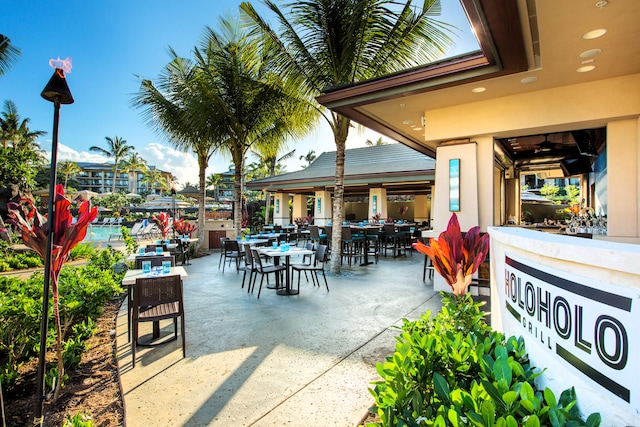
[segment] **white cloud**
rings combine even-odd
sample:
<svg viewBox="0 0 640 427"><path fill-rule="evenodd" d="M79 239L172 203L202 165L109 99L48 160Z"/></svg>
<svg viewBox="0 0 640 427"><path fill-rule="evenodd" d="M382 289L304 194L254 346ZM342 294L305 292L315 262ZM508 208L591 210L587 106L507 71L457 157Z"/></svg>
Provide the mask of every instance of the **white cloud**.
<svg viewBox="0 0 640 427"><path fill-rule="evenodd" d="M170 146L157 142L152 142L138 150L138 154L151 165L176 176L180 188L185 182L198 183L198 163L196 157L191 153L185 153ZM304 139L289 145L289 150L296 149L294 157L287 161L286 171L291 172L301 169L304 162L299 159L300 155L304 156L311 150L315 151L317 156L324 152L335 151L335 145L333 135L326 123ZM77 151L59 142L58 151L58 161L65 160L79 162L109 163L113 160L99 154L86 151ZM365 146L367 138L375 142L381 135L375 131L365 128L360 131L356 129L351 129L347 142L347 149ZM220 153L214 153L209 162L206 174L226 172L232 163L231 158ZM383 140L390 143L396 142L383 136ZM250 155L246 163L256 160ZM46 155L50 159L50 152Z"/></svg>

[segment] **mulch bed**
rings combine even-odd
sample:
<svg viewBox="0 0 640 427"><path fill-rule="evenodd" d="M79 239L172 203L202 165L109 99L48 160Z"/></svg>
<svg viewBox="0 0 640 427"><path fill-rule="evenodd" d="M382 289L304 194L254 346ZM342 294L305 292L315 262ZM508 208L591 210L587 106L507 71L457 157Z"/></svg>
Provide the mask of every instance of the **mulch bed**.
<svg viewBox="0 0 640 427"><path fill-rule="evenodd" d="M97 333L88 340L90 348L82 355L82 365L76 370L66 372L69 377L62 390L58 400L54 405L50 402L45 403L45 426L61 426L67 416L72 417L79 413L90 415L95 427L117 427L125 425L124 407L118 373L116 354L116 317L124 298L118 298L105 304L102 315L97 319ZM37 360L33 360L21 368L22 379L12 390L3 390L6 425L19 427L33 425L36 392ZM47 360L55 360L52 356Z"/></svg>

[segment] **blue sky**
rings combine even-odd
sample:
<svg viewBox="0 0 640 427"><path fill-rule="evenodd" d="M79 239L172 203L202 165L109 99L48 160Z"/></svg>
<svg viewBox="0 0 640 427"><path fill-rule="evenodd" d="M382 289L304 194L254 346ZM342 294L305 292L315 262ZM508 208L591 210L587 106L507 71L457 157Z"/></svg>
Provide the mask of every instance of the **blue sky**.
<svg viewBox="0 0 640 427"><path fill-rule="evenodd" d="M147 1L142 0L42 1L4 0L0 6L0 32L11 39L13 44L22 50L21 56L11 70L0 79L0 101L13 100L21 117L31 119L30 129L48 132L38 141L44 151L50 151L53 105L39 96L54 71L47 64L50 59L72 57L73 69L66 77L76 103L61 107L58 160L89 161L103 162L107 159L87 151L94 144L106 148L105 137L121 136L149 163L176 175L180 184L197 182L197 163L193 155L176 151L159 135L142 120L141 111L131 107L130 102L139 85L138 75L155 80L169 59L166 48L171 47L181 55L189 56L194 46L198 45L205 26L216 28L220 16L227 13L236 14L240 0L188 0L181 2L162 0ZM302 140L291 143L289 149L296 149L295 158L287 162L287 171L299 170L302 163L298 158L313 149L317 154L335 149L332 135L324 120L317 130ZM475 49L474 41L459 7L449 9L456 0L443 0L443 21L467 30L457 37L454 54ZM376 140L380 135L368 130L360 134L352 129L346 148L362 147L367 139ZM206 174L226 171L232 160L215 154ZM264 17L271 17L258 1L253 1L254 6Z"/></svg>

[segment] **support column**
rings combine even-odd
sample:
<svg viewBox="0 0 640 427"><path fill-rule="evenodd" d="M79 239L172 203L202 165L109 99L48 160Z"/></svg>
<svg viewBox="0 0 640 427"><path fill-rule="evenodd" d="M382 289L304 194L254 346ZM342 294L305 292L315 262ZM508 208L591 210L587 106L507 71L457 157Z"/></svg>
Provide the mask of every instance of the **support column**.
<svg viewBox="0 0 640 427"><path fill-rule="evenodd" d="M322 226L328 224L326 223L331 222L332 216L332 204L331 193L327 191L316 191L315 196L313 213L314 219L314 224Z"/></svg>
<svg viewBox="0 0 640 427"><path fill-rule="evenodd" d="M385 188L371 188L369 191L369 197L368 218L369 221L377 213L379 213L382 220L386 219L387 215L387 193Z"/></svg>
<svg viewBox="0 0 640 427"><path fill-rule="evenodd" d="M608 122L607 127L606 170L595 173L595 191L598 198L600 207L607 215L608 236L621 237L640 237L640 215L638 203L640 199L640 179L639 175L640 153L640 120L637 118Z"/></svg>
<svg viewBox="0 0 640 427"><path fill-rule="evenodd" d="M294 194L293 199L293 203L292 216L295 220L295 218L302 218L307 216L307 196L303 194Z"/></svg>
<svg viewBox="0 0 640 427"><path fill-rule="evenodd" d="M275 193L274 198L274 224L279 225L290 225L291 221L289 214L289 209L288 202L289 196L285 193Z"/></svg>
<svg viewBox="0 0 640 427"><path fill-rule="evenodd" d="M414 221L417 223L421 223L424 221L428 223L430 220L430 203L428 199L427 195L416 195L414 205Z"/></svg>

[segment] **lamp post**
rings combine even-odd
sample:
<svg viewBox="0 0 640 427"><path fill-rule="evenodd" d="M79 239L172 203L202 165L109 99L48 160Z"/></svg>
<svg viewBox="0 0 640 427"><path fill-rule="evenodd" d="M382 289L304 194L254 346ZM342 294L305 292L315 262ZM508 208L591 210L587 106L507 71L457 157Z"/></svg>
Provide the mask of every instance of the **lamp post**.
<svg viewBox="0 0 640 427"><path fill-rule="evenodd" d="M46 341L48 329L48 314L53 238L53 227L55 223L55 195L57 164L58 129L60 104L72 104L74 101L64 75L65 71L69 72L71 67L70 61L51 60L50 65L54 66L55 70L53 75L41 93L42 98L54 103L54 109L50 177L49 188L48 221L46 249L44 268L44 280L40 340L39 359L37 375L37 394L34 424L43 425L44 420L43 413L43 405L45 396L44 385L44 374L46 362Z"/></svg>

